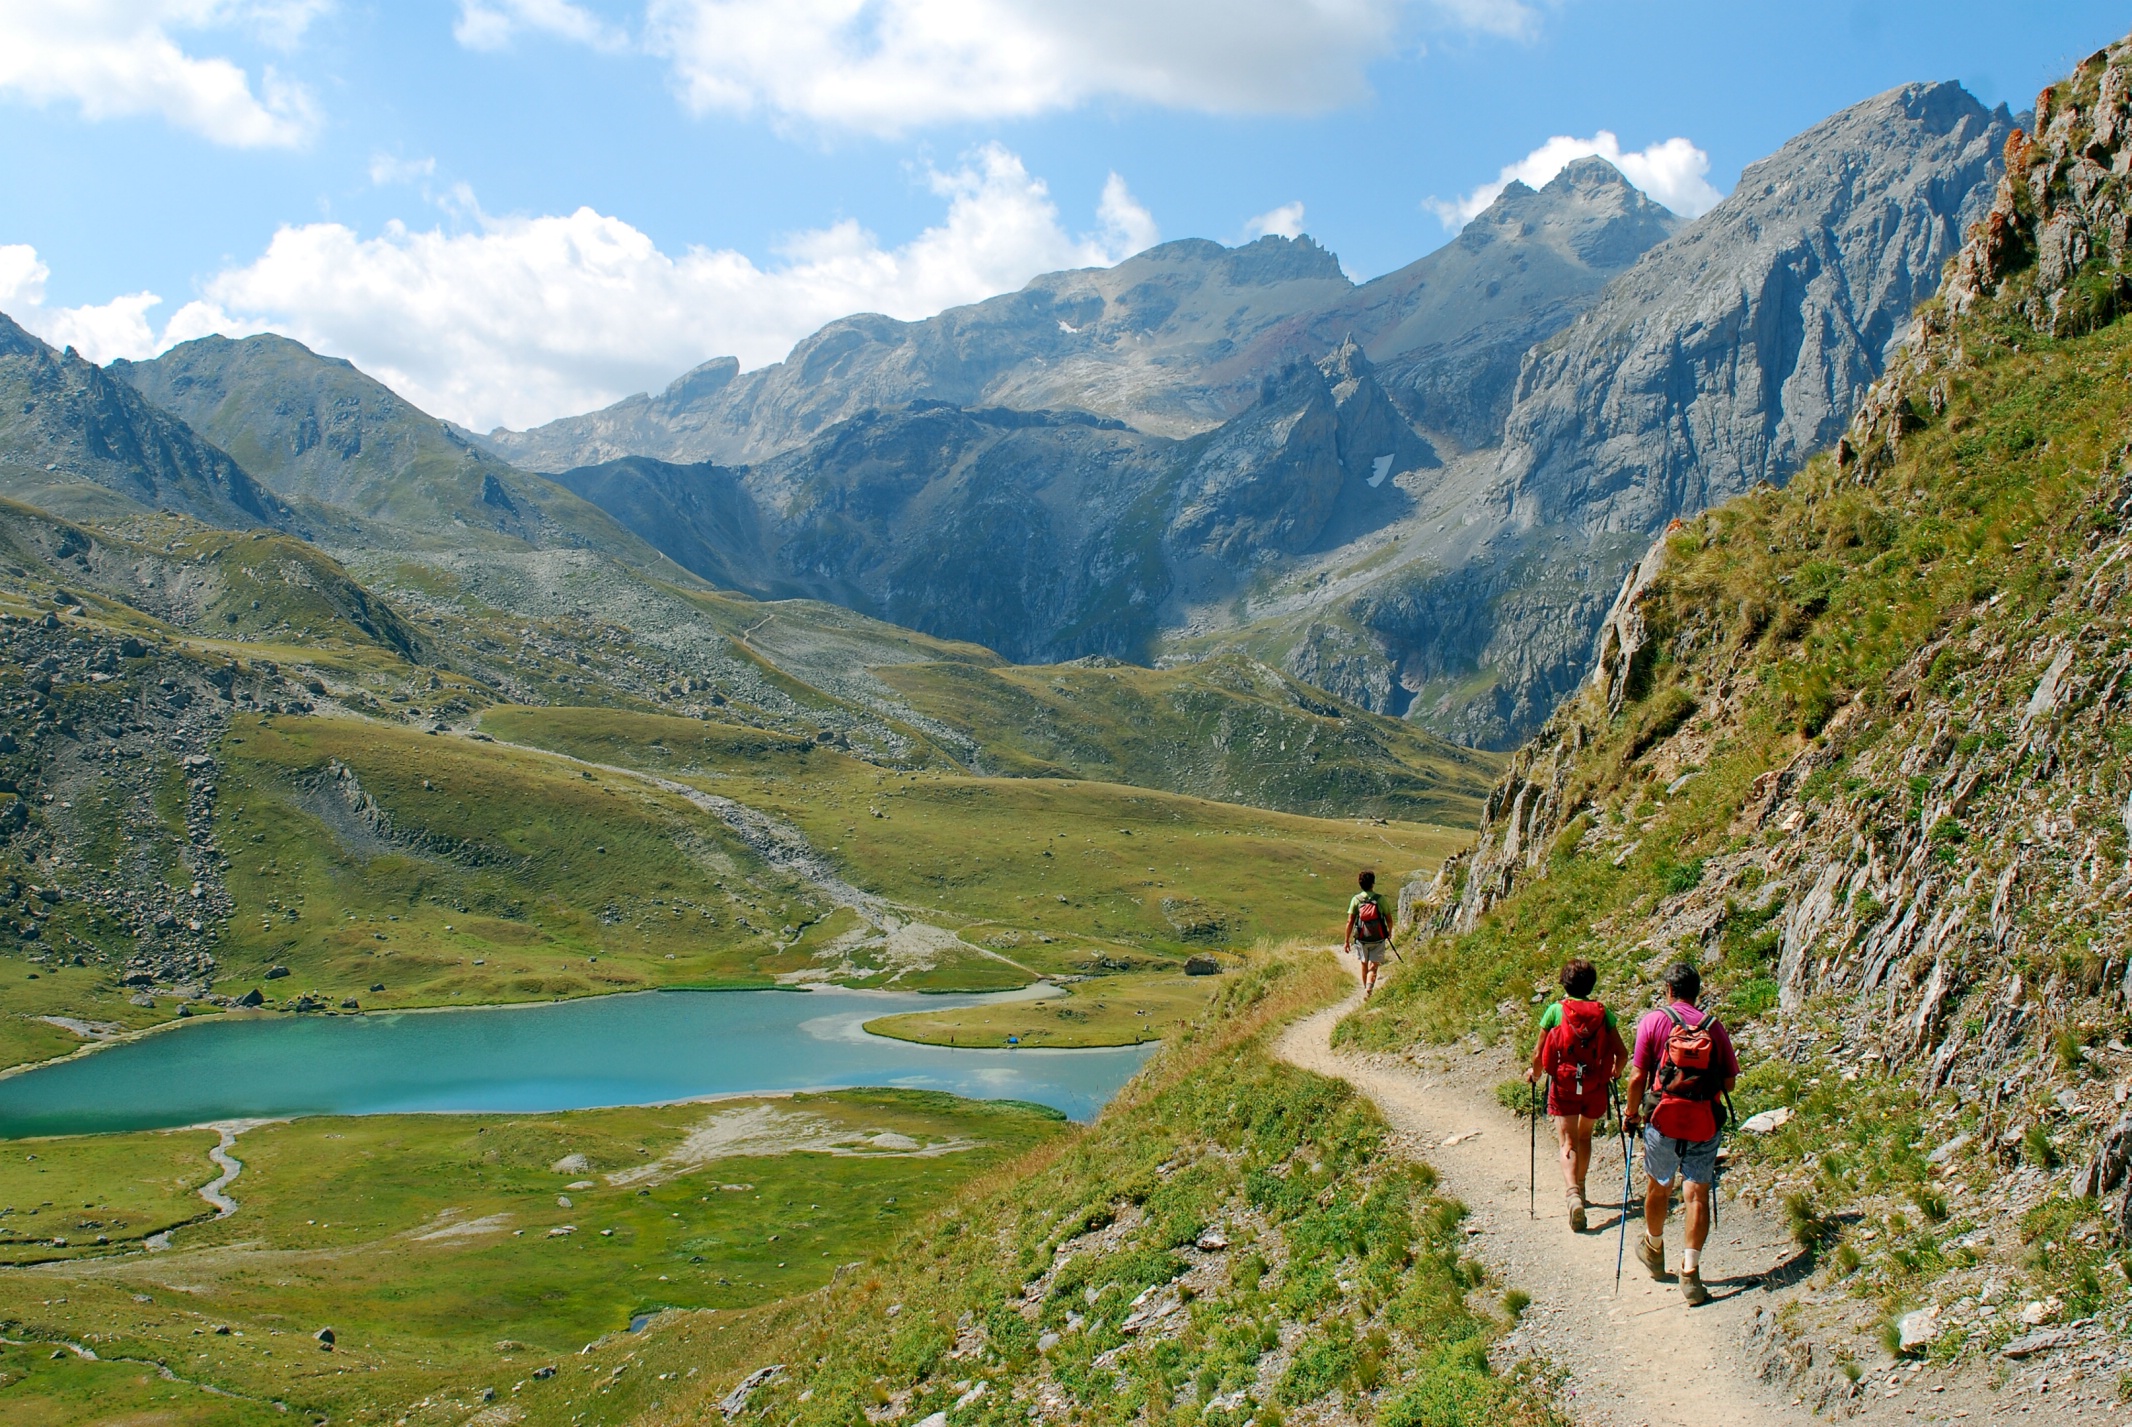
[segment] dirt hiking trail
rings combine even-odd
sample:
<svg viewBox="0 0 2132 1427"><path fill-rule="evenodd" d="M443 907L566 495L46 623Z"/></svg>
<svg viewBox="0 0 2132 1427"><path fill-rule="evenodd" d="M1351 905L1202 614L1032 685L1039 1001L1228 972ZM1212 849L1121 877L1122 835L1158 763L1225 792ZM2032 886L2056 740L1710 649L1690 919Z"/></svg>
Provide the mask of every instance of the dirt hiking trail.
<svg viewBox="0 0 2132 1427"><path fill-rule="evenodd" d="M1417 1051L1415 1059L1335 1052L1329 1042L1334 1023L1361 1003L1359 995L1288 1027L1275 1053L1300 1068L1347 1081L1372 1100L1394 1130L1394 1152L1432 1164L1445 1191L1471 1208L1466 1230L1503 1289L1521 1289L1533 1298L1515 1335L1518 1346L1569 1372L1562 1405L1579 1421L1605 1427L1789 1427L1823 1421L1753 1374L1744 1351L1748 1326L1757 1309L1774 1308L1780 1289L1767 1279L1794 1265L1796 1252L1779 1226L1728 1199L1704 1253L1703 1274L1713 1301L1691 1311L1673 1277L1682 1249L1682 1224L1677 1208L1667 1233L1668 1280L1655 1282L1633 1258L1640 1226L1642 1169L1637 1165L1637 1204L1618 1296L1614 1287L1623 1168L1620 1140L1594 1142L1587 1233L1570 1232L1550 1125L1539 1126L1537 1218L1528 1218L1528 1135L1526 1122L1501 1109L1493 1086L1516 1072L1496 1053L1470 1054L1461 1047Z"/></svg>

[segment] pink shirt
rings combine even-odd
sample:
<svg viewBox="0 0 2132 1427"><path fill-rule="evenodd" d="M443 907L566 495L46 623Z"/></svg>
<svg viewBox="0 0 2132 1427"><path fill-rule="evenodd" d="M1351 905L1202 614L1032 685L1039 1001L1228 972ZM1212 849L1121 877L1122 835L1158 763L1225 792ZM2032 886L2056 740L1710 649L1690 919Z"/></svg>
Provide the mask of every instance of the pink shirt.
<svg viewBox="0 0 2132 1427"><path fill-rule="evenodd" d="M1632 1059L1634 1065L1649 1077L1655 1074L1674 1024L1663 1010L1653 1010L1645 1015L1638 1025ZM1673 1008L1690 1027L1699 1026L1705 1018L1711 1019L1710 1033L1713 1044L1714 1065L1727 1077L1738 1077L1740 1068L1728 1033L1722 1024L1689 1003L1676 1001Z"/></svg>

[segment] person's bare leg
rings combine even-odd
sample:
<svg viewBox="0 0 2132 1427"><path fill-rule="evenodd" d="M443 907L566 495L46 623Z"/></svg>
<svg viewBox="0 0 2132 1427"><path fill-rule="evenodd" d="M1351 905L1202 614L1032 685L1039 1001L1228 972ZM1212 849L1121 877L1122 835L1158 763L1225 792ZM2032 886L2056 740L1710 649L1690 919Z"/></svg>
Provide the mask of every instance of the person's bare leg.
<svg viewBox="0 0 2132 1427"><path fill-rule="evenodd" d="M1684 1206L1685 1247L1699 1255L1707 1241L1710 1227L1710 1185L1690 1181L1685 1184Z"/></svg>
<svg viewBox="0 0 2132 1427"><path fill-rule="evenodd" d="M1682 1261L1681 1282L1685 1298L1692 1308L1709 1302L1709 1295L1701 1280L1700 1269L1700 1254L1708 1235L1710 1224L1710 1185L1688 1180L1684 1188L1684 1225L1686 1249Z"/></svg>
<svg viewBox="0 0 2132 1427"><path fill-rule="evenodd" d="M1666 1219L1670 1206L1671 1184L1653 1179L1647 1179L1644 1220L1647 1234L1654 1238L1663 1238Z"/></svg>
<svg viewBox="0 0 2132 1427"><path fill-rule="evenodd" d="M1664 1276L1663 1234L1671 1195L1670 1184L1647 1175L1644 1211L1645 1238L1638 1250L1638 1256L1656 1279Z"/></svg>
<svg viewBox="0 0 2132 1427"><path fill-rule="evenodd" d="M1575 1116L1550 1116L1558 1141L1558 1162L1566 1192L1578 1188L1574 1150L1574 1130Z"/></svg>
<svg viewBox="0 0 2132 1427"><path fill-rule="evenodd" d="M1573 1162L1574 1186L1582 1197L1584 1193L1592 1154L1592 1142L1596 1121L1590 1117L1578 1116L1571 1119L1569 1126L1570 1150Z"/></svg>

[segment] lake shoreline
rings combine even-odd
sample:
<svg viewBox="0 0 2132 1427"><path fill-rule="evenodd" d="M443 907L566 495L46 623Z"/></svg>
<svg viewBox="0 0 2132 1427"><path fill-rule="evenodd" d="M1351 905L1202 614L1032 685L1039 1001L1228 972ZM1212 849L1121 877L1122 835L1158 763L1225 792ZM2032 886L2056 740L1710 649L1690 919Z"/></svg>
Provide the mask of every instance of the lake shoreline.
<svg viewBox="0 0 2132 1427"><path fill-rule="evenodd" d="M63 1056L0 1073L0 1138L25 1139L134 1130L174 1130L231 1118L390 1114L519 1114L668 1105L875 1087L935 1089L973 1100L1012 1099L1045 1104L1076 1120L1094 1115L1159 1045L953 1047L877 1035L867 1024L939 1002L939 997L871 988L832 987L738 1003L726 994L639 991L553 1001L314 1015L249 1010L185 1019L204 1028L190 1037L168 1035L177 1020L94 1043ZM964 1007L1047 999L1058 989L1041 983L1000 993L965 993ZM473 1012L527 1012L523 1017L488 1017Z"/></svg>

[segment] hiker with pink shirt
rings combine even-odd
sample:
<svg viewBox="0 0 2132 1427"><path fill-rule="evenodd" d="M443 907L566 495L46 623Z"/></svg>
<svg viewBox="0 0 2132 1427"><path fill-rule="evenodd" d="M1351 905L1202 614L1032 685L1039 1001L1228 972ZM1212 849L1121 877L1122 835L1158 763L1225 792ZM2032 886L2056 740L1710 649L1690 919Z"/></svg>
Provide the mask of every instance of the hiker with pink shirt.
<svg viewBox="0 0 2132 1427"><path fill-rule="evenodd" d="M1637 1255L1656 1280L1665 1277L1664 1230L1676 1173L1685 1181L1685 1245L1679 1282L1689 1306L1707 1304L1710 1296L1700 1276L1700 1258L1710 1230L1714 1179L1724 1120L1722 1097L1730 1092L1741 1070L1728 1033L1715 1017L1695 1006L1701 991L1700 973L1684 961L1666 971L1667 1002L1644 1016L1638 1027L1624 1102L1627 1129L1641 1132L1647 1177L1645 1230ZM1646 1089L1658 1096L1647 1122L1644 1116Z"/></svg>

